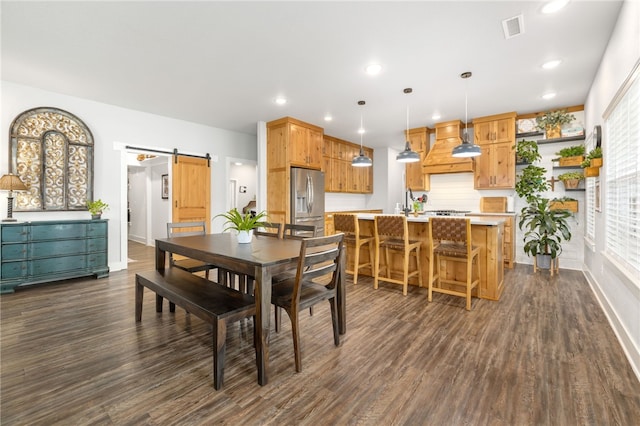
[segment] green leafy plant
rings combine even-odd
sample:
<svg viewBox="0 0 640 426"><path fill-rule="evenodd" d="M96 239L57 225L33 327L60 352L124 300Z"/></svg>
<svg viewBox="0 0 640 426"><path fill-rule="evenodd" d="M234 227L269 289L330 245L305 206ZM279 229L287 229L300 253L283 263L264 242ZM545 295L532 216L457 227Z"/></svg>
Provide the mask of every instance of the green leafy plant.
<svg viewBox="0 0 640 426"><path fill-rule="evenodd" d="M545 176L547 171L545 168L533 165L527 165L517 176L517 181L515 185L515 190L518 196L525 199L529 203L536 198L538 193L546 191L549 188Z"/></svg>
<svg viewBox="0 0 640 426"><path fill-rule="evenodd" d="M267 217L265 210L253 216L249 214L242 214L235 208L227 212L216 215L215 218L222 217L226 219L224 224L225 226L223 232L231 229L239 231L248 231L263 226L265 222L260 220Z"/></svg>
<svg viewBox="0 0 640 426"><path fill-rule="evenodd" d="M587 159L602 158L602 156L603 156L601 147L596 147L589 152L586 157Z"/></svg>
<svg viewBox="0 0 640 426"><path fill-rule="evenodd" d="M536 122L537 126L540 130L544 130L548 128L552 128L558 126L571 123L576 117L572 114L568 113L566 109L561 109L563 110L549 111L536 117Z"/></svg>
<svg viewBox="0 0 640 426"><path fill-rule="evenodd" d="M94 201L89 200L88 199L86 203L87 209L91 214L92 215L99 215L101 214L109 208L109 205L101 200L102 199L99 199Z"/></svg>
<svg viewBox="0 0 640 426"><path fill-rule="evenodd" d="M522 163L522 162L530 164L540 160L541 156L538 151L538 145L536 141L530 140L522 140L517 142L515 146L517 162Z"/></svg>
<svg viewBox="0 0 640 426"><path fill-rule="evenodd" d="M584 145L574 145L576 146L572 146L564 148L557 152L556 155L558 155L563 158L569 157L582 156L583 156L585 152L585 148Z"/></svg>
<svg viewBox="0 0 640 426"><path fill-rule="evenodd" d="M525 232L523 240L525 244L523 247L525 253L531 256L535 256L539 254L543 254L550 255L553 260L562 252L562 241L569 241L572 237L567 219L573 214L569 211L564 209L554 210L550 208L550 200L545 198L534 198L529 205L521 210L520 215L519 228Z"/></svg>
<svg viewBox="0 0 640 426"><path fill-rule="evenodd" d="M587 158L585 160L584 159L580 165L583 169L584 168L590 167L590 164L591 160Z"/></svg>
<svg viewBox="0 0 640 426"><path fill-rule="evenodd" d="M584 176L582 172L566 172L568 173L559 174L558 179L563 181L566 180L576 179L580 180L584 179Z"/></svg>

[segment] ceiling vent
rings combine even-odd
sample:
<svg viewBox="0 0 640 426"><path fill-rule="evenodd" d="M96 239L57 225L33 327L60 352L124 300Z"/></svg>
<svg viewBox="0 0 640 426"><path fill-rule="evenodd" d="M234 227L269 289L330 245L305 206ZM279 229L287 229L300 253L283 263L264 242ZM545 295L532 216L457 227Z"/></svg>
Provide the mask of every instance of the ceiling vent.
<svg viewBox="0 0 640 426"><path fill-rule="evenodd" d="M509 39L524 33L524 22L523 15L521 14L514 17L503 20L502 23L505 39Z"/></svg>

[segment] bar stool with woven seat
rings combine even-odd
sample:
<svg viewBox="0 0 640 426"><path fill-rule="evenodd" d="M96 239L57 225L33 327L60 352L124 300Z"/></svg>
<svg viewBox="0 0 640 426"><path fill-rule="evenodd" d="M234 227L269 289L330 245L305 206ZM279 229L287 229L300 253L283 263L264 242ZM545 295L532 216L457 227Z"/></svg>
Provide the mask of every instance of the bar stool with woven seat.
<svg viewBox="0 0 640 426"><path fill-rule="evenodd" d="M353 214L334 214L334 228L337 233L341 232L345 234L344 240L345 244L354 247L354 261L353 266L350 270L347 263L345 272L353 275L353 283L357 285L358 273L361 268L369 267L373 270L374 237L370 236L361 236L360 233L357 215ZM369 252L368 262L364 263L360 263L360 251L361 247L367 245Z"/></svg>
<svg viewBox="0 0 640 426"><path fill-rule="evenodd" d="M471 291L478 286L480 279L480 247L473 247L471 239L471 226L469 218L441 218L431 217L428 224L430 243L430 255L428 291L428 301L432 302L432 292L438 292L466 298L466 309L471 310ZM460 281L441 277L440 264L442 260L466 263L466 281ZM442 287L443 284L465 287L465 292ZM477 269L477 275L473 280L473 263L476 259ZM434 276L434 266L437 270ZM432 285L436 282L437 286Z"/></svg>
<svg viewBox="0 0 640 426"><path fill-rule="evenodd" d="M421 242L409 240L407 218L400 215L377 215L374 222L375 228L375 246L376 244L374 267L374 288L377 289L379 280L395 283L403 285L403 295L407 295L409 278L417 275L420 288L422 285L422 278L420 252ZM392 277L390 257L390 252L396 252L402 254L403 258L403 263L402 280L397 279ZM409 260L411 255L414 255L416 259L416 270L409 272ZM380 267L380 252L382 249L385 253L385 264L383 268ZM386 271L386 275L382 275L382 270Z"/></svg>

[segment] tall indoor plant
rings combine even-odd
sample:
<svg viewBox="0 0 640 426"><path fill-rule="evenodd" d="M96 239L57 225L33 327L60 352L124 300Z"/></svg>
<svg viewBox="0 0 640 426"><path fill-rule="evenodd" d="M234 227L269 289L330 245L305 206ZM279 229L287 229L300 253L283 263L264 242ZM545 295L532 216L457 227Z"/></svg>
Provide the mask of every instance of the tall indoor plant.
<svg viewBox="0 0 640 426"><path fill-rule="evenodd" d="M550 266L551 260L559 256L562 251L562 241L568 241L572 238L567 218L572 215L570 211L565 209L555 210L551 209L551 203L549 199L538 197L531 200L528 206L522 209L520 215L519 228L525 232L524 237L524 252L531 256L537 256L537 266L547 270Z"/></svg>

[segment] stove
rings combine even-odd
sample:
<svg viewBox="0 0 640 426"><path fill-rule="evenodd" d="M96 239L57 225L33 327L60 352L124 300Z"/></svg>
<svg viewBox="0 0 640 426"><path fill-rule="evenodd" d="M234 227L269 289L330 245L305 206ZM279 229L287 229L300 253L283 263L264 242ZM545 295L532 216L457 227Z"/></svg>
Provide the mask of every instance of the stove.
<svg viewBox="0 0 640 426"><path fill-rule="evenodd" d="M464 216L467 214L465 213L470 213L470 211L452 210L428 210L424 213L431 216Z"/></svg>

